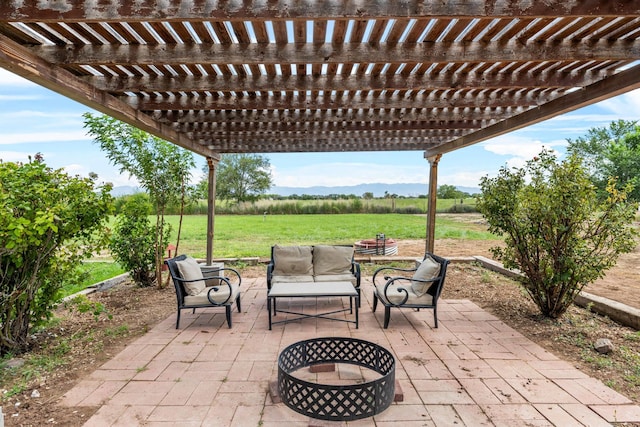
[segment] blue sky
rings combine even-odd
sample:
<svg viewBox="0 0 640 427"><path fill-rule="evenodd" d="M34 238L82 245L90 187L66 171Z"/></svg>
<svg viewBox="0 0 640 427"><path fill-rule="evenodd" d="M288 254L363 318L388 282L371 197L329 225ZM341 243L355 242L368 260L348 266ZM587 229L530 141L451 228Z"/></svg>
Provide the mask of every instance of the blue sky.
<svg viewBox="0 0 640 427"><path fill-rule="evenodd" d="M0 158L4 161L26 161L28 156L41 152L48 166L65 169L69 173L85 176L90 172L98 173L100 181L111 182L116 186L137 184L127 175L121 175L116 167L112 166L96 144L87 136L83 126L82 113L92 110L87 107L0 69ZM585 134L590 127L608 126L611 121L619 119L640 120L640 89L628 93L485 142L444 155L440 161L438 183L478 188L481 176L494 176L502 165L519 166L539 152L543 146L554 149L560 156L564 155L568 138L575 138ZM415 152L381 152L268 154L275 185L297 187L355 185L365 183L427 183L430 168L421 151ZM204 159L196 155L198 169L194 170L194 181L200 180Z"/></svg>

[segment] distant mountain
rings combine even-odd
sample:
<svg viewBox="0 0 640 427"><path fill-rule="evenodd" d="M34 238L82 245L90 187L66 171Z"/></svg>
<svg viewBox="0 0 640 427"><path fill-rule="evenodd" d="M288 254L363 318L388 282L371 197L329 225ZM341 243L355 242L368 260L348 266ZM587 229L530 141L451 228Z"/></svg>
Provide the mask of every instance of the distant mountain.
<svg viewBox="0 0 640 427"><path fill-rule="evenodd" d="M398 184L369 183L350 186L340 186L332 187L324 186L302 187L292 187L274 186L267 193L283 196L300 195L305 195L326 196L332 194L353 194L360 196L367 192L373 193L375 197L383 197L386 191L390 194L396 194L400 196L415 197L427 194L428 190L427 184L418 183ZM457 186L458 190L471 194L480 193L479 188Z"/></svg>
<svg viewBox="0 0 640 427"><path fill-rule="evenodd" d="M301 195L324 196L335 194L340 194L361 196L365 193L372 192L375 197L383 197L386 192L400 196L412 197L416 197L427 194L428 190L427 184L417 183L397 184L369 183L350 186L337 186L333 187L325 186L301 187L294 187L274 186L267 192L270 194L276 194L282 196ZM111 195L115 197L137 193L143 191L141 188L132 186L119 186L112 189ZM458 190L472 195L480 192L479 188L456 186Z"/></svg>
<svg viewBox="0 0 640 427"><path fill-rule="evenodd" d="M125 195L133 194L138 193L143 191L139 187L129 186L116 186L118 187L114 187L111 191L111 195L114 197L117 197Z"/></svg>

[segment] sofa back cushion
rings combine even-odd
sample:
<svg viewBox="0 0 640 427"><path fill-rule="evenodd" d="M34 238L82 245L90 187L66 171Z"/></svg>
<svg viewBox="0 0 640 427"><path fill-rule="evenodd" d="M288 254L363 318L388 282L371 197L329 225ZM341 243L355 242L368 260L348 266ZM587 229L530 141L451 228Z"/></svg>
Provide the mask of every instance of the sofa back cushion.
<svg viewBox="0 0 640 427"><path fill-rule="evenodd" d="M197 279L203 279L203 275L199 265L195 259L191 257L188 257L181 261L175 261L181 276L185 280L197 280L193 282L183 282L185 290L188 295L197 295L205 289L205 281Z"/></svg>
<svg viewBox="0 0 640 427"><path fill-rule="evenodd" d="M313 249L313 272L314 276L327 275L331 275L350 274L354 250L353 247L345 246L315 245Z"/></svg>
<svg viewBox="0 0 640 427"><path fill-rule="evenodd" d="M312 250L311 246L276 246L273 247L274 275L286 275L309 276L313 276Z"/></svg>

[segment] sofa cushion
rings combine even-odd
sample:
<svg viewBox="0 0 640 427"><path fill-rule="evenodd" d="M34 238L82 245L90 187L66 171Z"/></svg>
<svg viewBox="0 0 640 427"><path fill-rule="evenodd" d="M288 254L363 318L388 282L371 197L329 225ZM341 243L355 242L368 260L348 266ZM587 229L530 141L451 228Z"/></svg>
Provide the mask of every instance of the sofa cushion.
<svg viewBox="0 0 640 427"><path fill-rule="evenodd" d="M347 274L330 274L326 275L314 276L313 278L315 282L328 282L345 281L349 281L355 286L353 287L357 286L357 279L353 274L349 273Z"/></svg>
<svg viewBox="0 0 640 427"><path fill-rule="evenodd" d="M431 257L427 255L415 272L412 278L411 287L414 293L419 297L427 293L428 289L434 283L430 281L438 276L440 272L440 264ZM419 279L423 281L415 281Z"/></svg>
<svg viewBox="0 0 640 427"><path fill-rule="evenodd" d="M314 282L314 277L309 275L273 275L271 281L272 284L279 283L295 283L310 282Z"/></svg>
<svg viewBox="0 0 640 427"><path fill-rule="evenodd" d="M403 282L397 281L388 287L386 297L384 293L386 283L381 283L376 286L376 291L378 296L384 304L394 304L396 305L401 303L405 296L405 292L408 293L408 300L403 304L429 305L433 305L433 296L425 293L421 296L416 295L409 282Z"/></svg>
<svg viewBox="0 0 640 427"><path fill-rule="evenodd" d="M199 279L203 279L203 275L199 265L195 259L191 257L188 257L181 261L175 261L181 276L185 280L196 280L193 282L182 282L184 286L185 290L188 295L199 295L206 287L204 280L197 280Z"/></svg>
<svg viewBox="0 0 640 427"><path fill-rule="evenodd" d="M298 275L310 276L313 274L312 253L312 248L309 246L279 246L275 245L273 249L274 266L273 275Z"/></svg>
<svg viewBox="0 0 640 427"><path fill-rule="evenodd" d="M314 276L345 274L350 274L353 255L354 250L353 247L347 246L316 245L313 249L313 272Z"/></svg>
<svg viewBox="0 0 640 427"><path fill-rule="evenodd" d="M211 303L208 298L207 295L210 289L218 289L211 292L211 297L215 303L220 304L226 301L229 295L230 291L229 287L225 284L209 287L204 288L201 292L196 295L189 295L184 297L184 305L210 305ZM237 284L231 284L231 298L229 298L228 303L230 304L234 302L240 290L240 286Z"/></svg>

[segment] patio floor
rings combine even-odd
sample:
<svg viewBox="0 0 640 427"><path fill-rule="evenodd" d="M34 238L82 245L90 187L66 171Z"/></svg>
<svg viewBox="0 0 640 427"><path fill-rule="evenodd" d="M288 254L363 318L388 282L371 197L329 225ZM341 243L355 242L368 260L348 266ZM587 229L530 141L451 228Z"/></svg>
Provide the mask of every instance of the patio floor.
<svg viewBox="0 0 640 427"><path fill-rule="evenodd" d="M439 305L439 329L433 329L433 311L392 310L389 329L382 329L383 306L374 314L371 310L371 282L364 280L359 330L353 324L317 319L308 319L268 328L265 278L243 280L242 313L233 312L233 329L227 328L223 309L198 310L195 315L183 310L180 329L175 330L175 314L163 321L66 393L61 404L69 406L101 406L85 426L179 425L184 426L307 426L311 425L440 426L518 425L541 426L607 426L612 423L640 422L640 406L548 352L468 300L442 300ZM269 383L277 379L277 357L282 349L293 342L321 336L343 336L368 340L389 349L396 358L396 377L404 398L375 417L343 423L317 421L296 413L281 403L274 403L269 392ZM348 298L290 300L291 307L311 312L348 304ZM336 373L305 374L326 380L338 375L345 381L354 376L353 372L339 369ZM284 308L288 301L282 300L278 308Z"/></svg>

